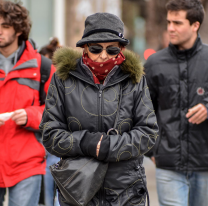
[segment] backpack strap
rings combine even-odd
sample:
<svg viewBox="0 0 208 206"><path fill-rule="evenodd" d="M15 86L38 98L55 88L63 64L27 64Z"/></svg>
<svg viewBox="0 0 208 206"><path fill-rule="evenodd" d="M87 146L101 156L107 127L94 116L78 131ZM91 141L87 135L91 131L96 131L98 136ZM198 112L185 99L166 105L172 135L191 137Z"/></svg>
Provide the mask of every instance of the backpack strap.
<svg viewBox="0 0 208 206"><path fill-rule="evenodd" d="M48 80L50 75L52 62L51 60L47 58L42 55L41 56L41 65L40 69L41 77L40 82L39 97L40 105L41 105L45 104L46 94L44 90L44 86L47 81Z"/></svg>

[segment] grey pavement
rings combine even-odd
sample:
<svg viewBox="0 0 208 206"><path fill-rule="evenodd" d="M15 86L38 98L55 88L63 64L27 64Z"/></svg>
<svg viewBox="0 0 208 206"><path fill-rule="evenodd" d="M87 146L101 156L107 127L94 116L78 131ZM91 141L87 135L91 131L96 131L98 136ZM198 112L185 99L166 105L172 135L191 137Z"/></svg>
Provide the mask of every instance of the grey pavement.
<svg viewBox="0 0 208 206"><path fill-rule="evenodd" d="M150 200L150 206L159 206L157 194L156 189L155 171L155 166L153 162L148 158L145 157L144 160L144 164L147 180L147 188L149 192Z"/></svg>
<svg viewBox="0 0 208 206"><path fill-rule="evenodd" d="M3 206L8 206L8 195L5 195L5 200ZM8 191L5 193L8 194Z"/></svg>

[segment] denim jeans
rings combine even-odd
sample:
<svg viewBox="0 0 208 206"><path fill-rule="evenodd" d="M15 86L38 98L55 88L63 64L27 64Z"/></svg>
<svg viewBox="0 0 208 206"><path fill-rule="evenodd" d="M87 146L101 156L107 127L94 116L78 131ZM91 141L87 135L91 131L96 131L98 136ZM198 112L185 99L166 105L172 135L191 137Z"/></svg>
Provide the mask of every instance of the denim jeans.
<svg viewBox="0 0 208 206"><path fill-rule="evenodd" d="M44 185L45 201L45 205L48 206L53 206L54 187L54 181L49 169L49 165L50 166L55 163L56 163L61 159L49 153L47 154L46 167L46 173L44 177ZM54 206L59 206L58 197L56 196L58 196L56 193L55 203L54 201Z"/></svg>
<svg viewBox="0 0 208 206"><path fill-rule="evenodd" d="M208 172L183 172L167 170L157 168L156 171L156 176L157 190L159 202L160 206L207 206L208 204Z"/></svg>
<svg viewBox="0 0 208 206"><path fill-rule="evenodd" d="M40 192L41 182L41 175L35 175L23 180L15 185L16 186L10 187L8 188L9 192L9 206L37 206L38 204ZM6 192L6 188L0 188L0 206L3 206L4 196Z"/></svg>

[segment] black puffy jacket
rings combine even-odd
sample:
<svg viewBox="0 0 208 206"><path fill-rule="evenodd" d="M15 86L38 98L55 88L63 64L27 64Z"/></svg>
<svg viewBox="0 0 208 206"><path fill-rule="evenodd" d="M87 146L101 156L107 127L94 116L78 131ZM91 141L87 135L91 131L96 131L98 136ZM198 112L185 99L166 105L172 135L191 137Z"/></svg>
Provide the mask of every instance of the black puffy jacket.
<svg viewBox="0 0 208 206"><path fill-rule="evenodd" d="M80 58L81 54L67 48L62 48L55 53L54 60L57 70L56 74L53 76L47 97L45 109L40 127L42 130L44 146L50 153L60 157L67 156L75 156L79 155L83 156L90 155L95 157L96 147L102 133L105 138L102 142L100 151L102 154L102 158L99 153L98 159L109 162L108 170L102 187L95 197L90 201L90 205L123 205L145 205L145 187L140 175L145 179L144 169L142 165L143 161L143 155L147 152L154 146L157 135L158 128L156 119L145 78L143 75L143 70L137 57L133 53L129 52L124 53L126 60L119 68L115 68L108 74L107 81L100 85L94 84L91 72L82 62ZM120 135L106 135L107 131L114 126L120 92L121 85L123 93L117 126ZM111 73L115 73L110 77ZM88 140L83 144L84 140Z"/></svg>
<svg viewBox="0 0 208 206"><path fill-rule="evenodd" d="M208 119L198 125L189 123L187 118L185 116L188 111L188 109L200 103L204 104L208 109L208 46L203 44L202 43L200 37L198 37L193 47L189 50L179 51L175 46L170 44L168 48L164 49L149 57L144 67L145 67L146 76L154 108L155 108L160 132L156 145L154 148L154 155L156 159L156 165L158 168L183 171L208 171Z"/></svg>

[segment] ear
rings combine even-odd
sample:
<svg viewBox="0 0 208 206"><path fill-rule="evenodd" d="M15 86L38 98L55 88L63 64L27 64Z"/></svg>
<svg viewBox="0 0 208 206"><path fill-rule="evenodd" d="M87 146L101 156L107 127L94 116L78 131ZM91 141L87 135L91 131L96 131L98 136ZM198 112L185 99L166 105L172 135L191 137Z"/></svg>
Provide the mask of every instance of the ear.
<svg viewBox="0 0 208 206"><path fill-rule="evenodd" d="M198 22L194 22L192 25L193 27L193 31L197 32L198 31L200 27L200 23L197 21Z"/></svg>
<svg viewBox="0 0 208 206"><path fill-rule="evenodd" d="M126 48L122 46L121 48L121 52L125 51Z"/></svg>
<svg viewBox="0 0 208 206"><path fill-rule="evenodd" d="M87 45L86 43L83 47L83 49L84 53L88 53Z"/></svg>
<svg viewBox="0 0 208 206"><path fill-rule="evenodd" d="M22 33L23 32L20 32L16 33L16 36L19 37Z"/></svg>

